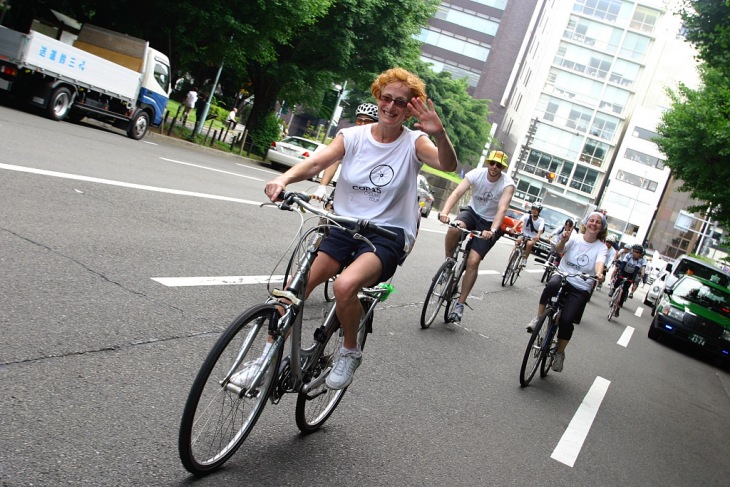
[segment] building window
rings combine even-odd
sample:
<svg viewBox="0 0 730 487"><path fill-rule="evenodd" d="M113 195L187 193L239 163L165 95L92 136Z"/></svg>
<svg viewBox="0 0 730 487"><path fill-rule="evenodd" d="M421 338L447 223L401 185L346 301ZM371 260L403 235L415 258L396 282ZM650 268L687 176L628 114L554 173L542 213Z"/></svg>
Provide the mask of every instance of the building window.
<svg viewBox="0 0 730 487"><path fill-rule="evenodd" d="M601 167L604 161L610 145L591 139L587 139L580 156L580 160L594 166Z"/></svg>
<svg viewBox="0 0 730 487"><path fill-rule="evenodd" d="M568 118L566 122L566 127L577 130L578 131L584 133L587 131L588 127L591 117L591 113L586 111L580 110L576 110L575 108L571 108Z"/></svg>
<svg viewBox="0 0 730 487"><path fill-rule="evenodd" d="M453 6L447 7L442 4L434 17L438 19L443 20L462 27L477 31L488 35L495 36L499 26L499 22L488 18L471 10L464 9L464 11L457 7Z"/></svg>
<svg viewBox="0 0 730 487"><path fill-rule="evenodd" d="M657 191L658 183L647 178L642 177L622 170L618 170L616 176L616 180L621 181L634 186L653 192Z"/></svg>
<svg viewBox="0 0 730 487"><path fill-rule="evenodd" d="M573 164L567 161L543 152L533 149L528 156L527 161L519 168L523 171L539 177L547 178L548 173L555 172L558 176L555 182L563 185L567 184Z"/></svg>
<svg viewBox="0 0 730 487"><path fill-rule="evenodd" d="M438 32L432 29L422 29L420 35L416 38L422 42L434 46L484 62L487 60L490 49L478 41L472 39L468 40L457 39L454 34L446 31Z"/></svg>
<svg viewBox="0 0 730 487"><path fill-rule="evenodd" d="M641 61L646 53L650 42L650 38L632 32L628 32L625 38L619 53L622 57L631 59L637 61Z"/></svg>
<svg viewBox="0 0 730 487"><path fill-rule="evenodd" d="M554 122L559 106L556 102L549 101L545 110L543 117L544 119L549 121Z"/></svg>
<svg viewBox="0 0 730 487"><path fill-rule="evenodd" d="M573 11L580 12L585 15L613 22L618 18L622 3L620 0L576 0L573 7Z"/></svg>
<svg viewBox="0 0 730 487"><path fill-rule="evenodd" d="M579 191L589 194L591 194L598 178L599 173L595 170L582 166L577 166L570 182L570 187Z"/></svg>
<svg viewBox="0 0 730 487"><path fill-rule="evenodd" d="M492 7L501 10L505 10L508 0L471 0L472 2Z"/></svg>
<svg viewBox="0 0 730 487"><path fill-rule="evenodd" d="M641 128L637 126L634 129L632 133L633 136L641 139L653 142L658 137L658 133L645 129Z"/></svg>
<svg viewBox="0 0 730 487"><path fill-rule="evenodd" d="M633 149L627 148L624 155L625 158L632 161L637 162L650 167L654 167L660 169L664 169L664 161L660 158L643 153Z"/></svg>
<svg viewBox="0 0 730 487"><path fill-rule="evenodd" d="M533 186L528 180L522 179L518 182L515 192L514 197L526 201L533 202L538 200L540 192L540 186Z"/></svg>
<svg viewBox="0 0 730 487"><path fill-rule="evenodd" d="M636 30L651 34L653 31L658 18L660 14L658 11L642 6L638 6L630 23L630 28Z"/></svg>
<svg viewBox="0 0 730 487"><path fill-rule="evenodd" d="M598 114L595 118L591 127L591 135L607 140L612 140L616 130L618 122L618 120Z"/></svg>
<svg viewBox="0 0 730 487"><path fill-rule="evenodd" d="M446 72L451 73L453 79L465 79L470 87L476 87L480 78L480 74L470 71L467 69L455 66L446 62L442 62L426 56L422 54L421 60L431 65L431 69L435 72Z"/></svg>

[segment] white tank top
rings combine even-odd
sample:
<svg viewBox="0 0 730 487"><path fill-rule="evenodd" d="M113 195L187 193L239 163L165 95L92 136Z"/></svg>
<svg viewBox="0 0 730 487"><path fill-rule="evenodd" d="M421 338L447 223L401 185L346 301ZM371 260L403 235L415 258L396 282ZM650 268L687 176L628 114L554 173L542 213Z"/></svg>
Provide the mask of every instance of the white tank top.
<svg viewBox="0 0 730 487"><path fill-rule="evenodd" d="M584 240L584 234L577 234L573 233L568 241L565 245L565 250L558 267L562 270L571 273L583 272L591 275L595 275L595 266L597 262L606 262L607 249L605 244L599 240L591 243ZM593 285L593 281L589 280L585 281L577 277L570 277L567 281L576 288L590 291Z"/></svg>
<svg viewBox="0 0 730 487"><path fill-rule="evenodd" d="M500 178L495 182L488 181L488 168L484 167L471 170L464 176L471 184L471 198L468 204L479 216L490 222L494 220L498 209L501 196L505 188L509 186L515 186L513 179L505 173L501 173Z"/></svg>
<svg viewBox="0 0 730 487"><path fill-rule="evenodd" d="M422 136L427 136L424 132L411 130L405 127L398 139L391 143L381 143L375 140L371 133L372 125L365 125L343 129L338 133L344 136L345 154L341 162L341 168L334 200L334 205L339 215L368 219L375 223L387 226L403 228L405 234L406 244L410 250L415 240L418 214L417 175L423 163L416 158L415 141Z"/></svg>

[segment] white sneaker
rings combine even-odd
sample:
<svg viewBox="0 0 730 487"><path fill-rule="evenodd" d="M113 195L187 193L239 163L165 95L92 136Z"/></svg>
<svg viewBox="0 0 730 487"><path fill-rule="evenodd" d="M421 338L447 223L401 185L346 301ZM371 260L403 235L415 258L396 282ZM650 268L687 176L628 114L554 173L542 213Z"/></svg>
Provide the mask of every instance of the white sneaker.
<svg viewBox="0 0 730 487"><path fill-rule="evenodd" d="M243 389L249 389L264 360L264 356L262 355L255 360L244 363L242 369L231 376L230 382Z"/></svg>
<svg viewBox="0 0 730 487"><path fill-rule="evenodd" d="M460 323L463 316L464 308L463 304L456 302L454 308L449 315L449 322Z"/></svg>
<svg viewBox="0 0 730 487"><path fill-rule="evenodd" d="M326 380L327 387L334 390L339 390L348 387L352 382L355 371L361 363L363 354L359 351L353 351L341 349Z"/></svg>
<svg viewBox="0 0 730 487"><path fill-rule="evenodd" d="M565 355L565 353L556 353L553 361L552 368L555 372L560 372L563 370Z"/></svg>

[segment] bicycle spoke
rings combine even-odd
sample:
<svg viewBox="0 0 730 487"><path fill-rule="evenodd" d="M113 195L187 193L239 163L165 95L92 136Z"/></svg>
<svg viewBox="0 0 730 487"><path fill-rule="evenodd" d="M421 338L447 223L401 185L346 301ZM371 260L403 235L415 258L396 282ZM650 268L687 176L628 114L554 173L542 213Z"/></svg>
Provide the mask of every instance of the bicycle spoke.
<svg viewBox="0 0 730 487"><path fill-rule="evenodd" d="M422 328L427 328L432 324L442 305L451 298L447 294L453 271L453 263L449 262L444 262L439 269L433 279L425 299L422 310L420 323Z"/></svg>

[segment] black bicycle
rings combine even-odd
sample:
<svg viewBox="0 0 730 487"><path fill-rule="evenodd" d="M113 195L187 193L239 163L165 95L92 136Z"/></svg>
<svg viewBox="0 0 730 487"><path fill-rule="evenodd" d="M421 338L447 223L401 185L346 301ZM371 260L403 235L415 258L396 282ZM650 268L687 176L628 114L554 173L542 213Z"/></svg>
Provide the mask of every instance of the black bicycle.
<svg viewBox="0 0 730 487"><path fill-rule="evenodd" d="M452 255L446 258L433 278L425 299L422 310L420 323L422 328L428 328L433 322L441 307L445 305L444 316L444 321L448 322L449 316L460 296L461 281L466 267L466 263L473 238L480 238L481 231L464 229L456 222L452 222L448 225L459 230L459 241Z"/></svg>
<svg viewBox="0 0 730 487"><path fill-rule="evenodd" d="M325 384L343 340L334 305L326 303L326 309L306 309L305 294L309 273L325 233L321 226L338 226L355 238L370 242L361 233L368 230L388 238L395 238L395 234L366 220L338 216L310 205L307 194L286 193L278 206L284 210L300 210L310 212L324 219L302 234L289 261L283 289L272 289L265 303L250 308L233 321L216 342L200 369L190 390L183 413L179 433L179 452L182 463L189 472L198 475L208 474L223 465L239 448L252 430L267 401L277 404L286 393L297 393L295 416L297 427L304 433L314 432L328 419L348 389L331 390ZM372 288L363 288L358 295L364 311L358 330L357 341L362 349L372 328L375 306L392 292L392 286L384 283ZM303 343L303 328L315 322L310 344ZM287 340L291 351L285 354ZM302 229L305 222L302 215Z"/></svg>
<svg viewBox="0 0 730 487"><path fill-rule="evenodd" d="M557 333L559 318L565 303L565 288L568 277L579 277L585 280L591 279L596 280L594 276L583 273L567 273L555 267L553 272L561 276L561 283L558 293L547 303L545 311L538 319L534 326L525 351L520 371L520 385L525 388L530 382L539 368L541 377L546 377L553 363L558 344Z"/></svg>
<svg viewBox="0 0 730 487"><path fill-rule="evenodd" d="M607 316L608 322L614 317L616 312L620 307L622 296L624 292L624 287L626 282L632 284L633 280L623 275L622 277L614 279L610 287L609 291L611 295L609 299L609 307Z"/></svg>

